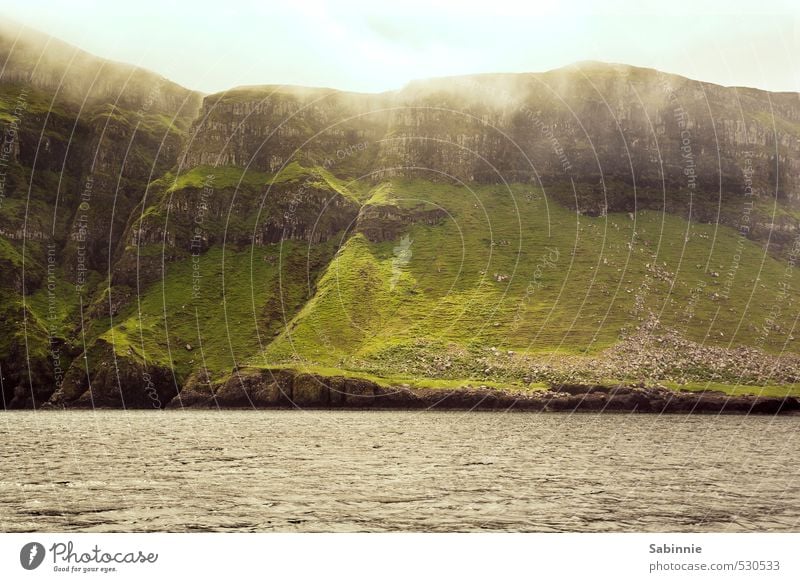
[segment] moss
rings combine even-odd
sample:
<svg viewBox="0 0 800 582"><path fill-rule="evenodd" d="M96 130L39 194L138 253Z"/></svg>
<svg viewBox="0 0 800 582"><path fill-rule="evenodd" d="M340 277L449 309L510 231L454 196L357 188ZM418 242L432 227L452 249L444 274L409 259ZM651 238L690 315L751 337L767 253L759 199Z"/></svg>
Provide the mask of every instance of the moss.
<svg viewBox="0 0 800 582"><path fill-rule="evenodd" d="M779 330L765 336L760 329L773 305L800 301L794 283L786 299L777 294L786 272L783 262L767 257L757 245L741 238L732 228L687 223L679 217L648 211L639 212L633 221L626 213L594 218L575 215L563 207L545 201L544 193L527 185L513 185L509 190L495 186L462 187L411 180L397 180L374 189L371 199L387 205L410 198L446 208L453 219L436 226L417 224L409 229L409 261L398 262L397 241L371 243L358 234L344 245L318 284L317 293L307 302L284 332L265 351L271 361L295 361L350 370L368 369L382 377L409 369L407 359L447 354L447 345L462 346L468 355L475 346L497 346L501 349L546 356L595 354L614 345L653 314L667 327L677 329L689 339L709 346L752 345L774 353L783 350L791 324L791 310L784 309L775 324ZM442 373L454 378L468 378L478 372L465 356L457 367ZM421 337L435 344L413 348ZM546 258L556 253L558 258L549 267ZM728 271L733 272L732 285L725 283ZM764 297L753 302L753 293Z"/></svg>
<svg viewBox="0 0 800 582"><path fill-rule="evenodd" d="M217 188L252 187L259 187L267 185L271 179L270 174L248 170L233 166L212 166L206 165L193 168L187 172L183 172L177 175L169 174L155 182L156 186L166 187L168 192L176 192L188 188L200 189L206 186Z"/></svg>
<svg viewBox="0 0 800 582"><path fill-rule="evenodd" d="M337 178L328 171L321 167L316 166L312 167L304 167L297 161L292 161L277 173L269 180L269 184L274 185L296 182L302 182L309 188L329 189L340 194L349 200L355 203L359 202L358 197L349 183Z"/></svg>
<svg viewBox="0 0 800 582"><path fill-rule="evenodd" d="M11 269L21 268L23 261L22 253L7 239L3 237L0 237L0 261L6 261L6 268Z"/></svg>
<svg viewBox="0 0 800 582"><path fill-rule="evenodd" d="M787 397L800 397L800 385L795 384L787 385L773 385L757 386L734 384L728 384L716 382L708 382L679 384L667 381L666 386L675 390L686 390L695 392L708 390L715 391L719 391L732 396L745 395L752 395L781 398Z"/></svg>
<svg viewBox="0 0 800 582"><path fill-rule="evenodd" d="M8 117L8 121L10 121L21 95L24 106L25 117L32 115L47 115L59 117L69 117L73 110L65 102L49 93L35 87L18 83L1 83L0 88L0 113Z"/></svg>
<svg viewBox="0 0 800 582"><path fill-rule="evenodd" d="M217 247L196 258L190 257L167 264L165 278L143 290L137 301L115 320L115 326L100 336L119 352L141 360L175 367L182 374L205 368L212 372L228 371L235 365L258 353L262 345L266 345L308 296L308 277L328 261L334 250L333 244L325 244L309 249L298 243L286 243L261 249L234 251ZM275 261L264 260L275 255Z"/></svg>

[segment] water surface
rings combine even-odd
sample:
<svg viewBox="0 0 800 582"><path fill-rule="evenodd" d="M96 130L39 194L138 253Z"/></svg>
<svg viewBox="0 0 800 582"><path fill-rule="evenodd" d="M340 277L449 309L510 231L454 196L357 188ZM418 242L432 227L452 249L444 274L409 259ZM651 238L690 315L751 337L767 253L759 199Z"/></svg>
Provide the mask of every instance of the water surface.
<svg viewBox="0 0 800 582"><path fill-rule="evenodd" d="M799 417L686 416L444 412L296 411L96 411L41 412L27 411L0 414L0 531L755 531L800 531L800 481L797 461Z"/></svg>

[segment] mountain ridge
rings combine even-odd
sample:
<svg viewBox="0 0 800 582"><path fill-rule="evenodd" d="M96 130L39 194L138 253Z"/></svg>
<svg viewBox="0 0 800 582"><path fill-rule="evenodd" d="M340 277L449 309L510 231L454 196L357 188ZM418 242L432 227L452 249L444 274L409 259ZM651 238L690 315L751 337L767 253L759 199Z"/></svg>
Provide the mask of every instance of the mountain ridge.
<svg viewBox="0 0 800 582"><path fill-rule="evenodd" d="M709 385L796 394L795 265L800 248L800 105L795 95L723 87L643 68L603 64L592 78L569 67L542 73L472 75L416 81L396 91L373 94L288 86L255 86L205 96L146 72L80 53L81 70L66 68L60 55L41 70L26 68L38 46L12 55L8 41L0 41L6 64L0 77L0 120L10 136L0 209L0 316L12 325L0 340L0 389L6 408L84 405L88 402L140 407L177 402L185 387L221 393L244 381L239 368L289 368L323 377L370 375L384 383L443 386L546 387L572 382L641 383L698 388Z"/></svg>

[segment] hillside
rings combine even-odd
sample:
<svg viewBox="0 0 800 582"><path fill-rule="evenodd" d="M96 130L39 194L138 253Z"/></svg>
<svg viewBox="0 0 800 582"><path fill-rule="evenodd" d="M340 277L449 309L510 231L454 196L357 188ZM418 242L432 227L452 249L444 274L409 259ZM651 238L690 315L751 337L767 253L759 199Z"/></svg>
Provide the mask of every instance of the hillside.
<svg viewBox="0 0 800 582"><path fill-rule="evenodd" d="M0 162L0 307L5 328L0 340L3 406L14 408L48 405L152 407L190 403L197 393L223 397L233 381L243 387L265 369L369 380L383 386L415 386L433 389L472 386L528 392L563 383L634 384L777 395L797 394L799 278L795 268L800 249L800 104L798 95L722 87L632 66L585 63L541 74L489 75L416 81L397 91L375 95L281 86L245 87L206 97L145 71L101 60L38 34L20 38L0 28L0 118L8 151Z"/></svg>

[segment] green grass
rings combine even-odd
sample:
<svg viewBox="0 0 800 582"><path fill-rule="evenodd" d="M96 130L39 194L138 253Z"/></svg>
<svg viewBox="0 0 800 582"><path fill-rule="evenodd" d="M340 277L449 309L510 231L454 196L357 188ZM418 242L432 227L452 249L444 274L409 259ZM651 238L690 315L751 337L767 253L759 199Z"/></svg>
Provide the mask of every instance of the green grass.
<svg viewBox="0 0 800 582"><path fill-rule="evenodd" d="M168 192L174 192L189 188L200 189L207 185L213 188L233 188L238 185L244 187L258 187L267 184L272 176L266 173L252 171L232 166L198 166L187 172L183 172L176 176L170 173L153 183L157 186L165 186Z"/></svg>
<svg viewBox="0 0 800 582"><path fill-rule="evenodd" d="M549 386L544 383L532 383L528 384L492 381L488 380L470 378L458 379L426 378L410 376L396 375L379 376L362 371L344 370L337 368L311 365L298 367L298 366L285 365L270 366L266 365L256 366L266 369L287 369L305 373L310 373L325 377L345 376L351 378L368 380L384 387L407 386L417 389L429 389L450 390L469 387L474 388L484 387L518 393L524 393L547 390Z"/></svg>
<svg viewBox="0 0 800 582"><path fill-rule="evenodd" d="M11 121L14 116L14 111L19 102L24 105L22 116L33 115L49 114L53 116L64 117L68 114L61 99L53 99L53 95L47 92L29 85L24 85L17 83L3 83L0 87L0 112L4 117L6 121Z"/></svg>
<svg viewBox="0 0 800 582"><path fill-rule="evenodd" d="M316 166L306 167L297 161L292 161L266 181L266 185L275 185L302 182L308 188L328 189L338 193L353 202L358 203L359 199L357 195L358 190L352 184L338 178L322 167Z"/></svg>
<svg viewBox="0 0 800 582"><path fill-rule="evenodd" d="M309 249L298 243L286 243L249 250L235 251L214 247L197 259L189 258L168 264L165 278L145 289L137 304L135 298L124 314L114 320L114 327L101 335L102 339L115 346L116 352L140 360L175 367L180 375L204 366L212 373L229 372L235 364L259 352L261 345L269 342L307 297L309 277L312 282L320 268L327 262L334 251L333 244L323 244Z"/></svg>
<svg viewBox="0 0 800 582"><path fill-rule="evenodd" d="M666 382L665 385L670 388L677 390L687 390L695 392L699 391L710 390L723 392L732 396L745 395L753 395L782 398L787 396L800 397L800 385L796 384L786 385L767 385L763 386L735 385L722 383L712 382L689 383L684 385L680 385L675 383Z"/></svg>
<svg viewBox="0 0 800 582"><path fill-rule="evenodd" d="M201 280L199 295L193 298L193 258L185 253L167 265L166 278L147 287L137 303L134 299L100 338L115 345L118 354L175 368L179 376L207 368L212 377L225 377L235 365L267 367L281 366L328 375L340 374L367 378L382 383L434 388L484 385L518 391L544 389L544 384L523 385L521 356L548 358L594 355L617 343L649 318L659 317L663 327L675 329L692 341L712 346L752 346L770 352L799 352L788 338L799 297L796 273L730 228L688 223L679 217L649 211L592 218L576 214L546 199L541 191L528 185L466 187L400 178L368 189L370 203L404 205L409 199L424 208L440 206L450 215L440 225L409 225L406 247L398 240L374 243L355 233L337 249L337 239L317 246L301 243L225 249L215 246L196 261ZM200 168L184 177L183 188L196 188L196 181L215 169ZM293 164L283 180L298 180L308 176L308 170ZM159 261L160 244L141 248L141 257ZM239 181L240 170L217 173L226 185ZM780 309L768 334L763 329L777 305ZM765 389L780 396L794 387L769 386ZM754 391L754 387L723 386L726 391ZM729 288L725 286L729 270L734 274ZM790 290L780 295L783 282ZM495 347L500 357L487 353Z"/></svg>
<svg viewBox="0 0 800 582"><path fill-rule="evenodd" d="M344 181L335 177L323 168L315 167L308 168L302 166L297 162L292 162L281 171L275 174L247 170L233 166L199 166L187 171L176 174L170 172L150 183L150 202L140 218L155 218L162 221L167 202L180 194L191 196L193 192L209 188L208 200L222 192L231 193L235 191L240 204L257 208L259 204L266 203L269 210L270 199L263 200L265 190L271 186L291 186L301 183L308 189L328 190L339 194L358 205L357 186L351 187ZM220 233L226 226L221 223L213 226L208 224L205 226ZM251 230L253 226L249 221L247 225ZM255 218L256 213L252 213L251 218Z"/></svg>
<svg viewBox="0 0 800 582"><path fill-rule="evenodd" d="M23 262L23 258L21 252L7 239L3 237L0 237L0 260L7 263L6 268L10 270L13 269L21 268Z"/></svg>
<svg viewBox="0 0 800 582"><path fill-rule="evenodd" d="M578 216L555 204L546 205L541 193L528 186L463 188L420 181L400 180L374 190L381 203L391 203L392 197L422 200L443 206L455 218L437 226L414 226L409 229L411 259L398 267L394 241L373 244L360 236L351 237L321 279L316 295L301 309L289 328L268 347L267 354L277 362L291 359L346 368L356 365L388 374L404 368L399 360L413 358L454 345L468 349L491 346L528 354L593 354L612 345L654 313L663 325L680 330L690 340L716 346L753 345L770 352L784 349L798 296L793 288L785 298L778 293L781 281L797 286L794 272L786 279L785 264L765 255L762 249L726 227L719 228L710 254L715 225L689 225L681 218L650 211L638 213L633 221L626 213L595 218ZM765 335L761 329L773 306L783 306L775 331ZM412 346L421 338L443 347L425 345L415 352ZM542 258L555 253L559 257L549 266ZM735 273L729 288L725 284L728 271ZM796 353L797 347L790 343L788 351Z"/></svg>
<svg viewBox="0 0 800 582"><path fill-rule="evenodd" d="M71 336L72 329L79 323L79 309L80 295L76 292L75 285L67 281L62 270L58 269L53 272L52 288L48 288L48 282L46 278L44 284L25 300L33 313L38 324L46 329L50 329L56 337L67 338Z"/></svg>

